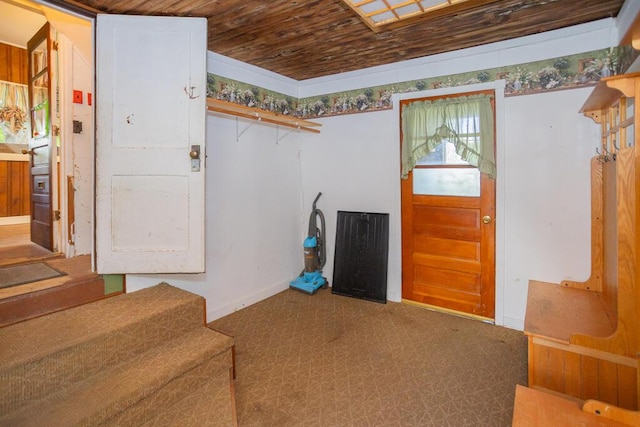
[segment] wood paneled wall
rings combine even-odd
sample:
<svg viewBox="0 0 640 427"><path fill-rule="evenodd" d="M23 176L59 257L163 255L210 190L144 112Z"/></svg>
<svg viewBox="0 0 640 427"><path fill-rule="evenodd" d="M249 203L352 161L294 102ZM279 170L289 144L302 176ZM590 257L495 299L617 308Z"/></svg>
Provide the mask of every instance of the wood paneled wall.
<svg viewBox="0 0 640 427"><path fill-rule="evenodd" d="M0 217L29 215L30 210L29 179L29 161L0 161ZM0 43L0 80L21 84L28 84L28 54L26 49Z"/></svg>
<svg viewBox="0 0 640 427"><path fill-rule="evenodd" d="M21 216L30 214L29 161L0 161L0 217Z"/></svg>
<svg viewBox="0 0 640 427"><path fill-rule="evenodd" d="M27 50L22 48L0 43L0 80L22 84L28 84L28 57Z"/></svg>

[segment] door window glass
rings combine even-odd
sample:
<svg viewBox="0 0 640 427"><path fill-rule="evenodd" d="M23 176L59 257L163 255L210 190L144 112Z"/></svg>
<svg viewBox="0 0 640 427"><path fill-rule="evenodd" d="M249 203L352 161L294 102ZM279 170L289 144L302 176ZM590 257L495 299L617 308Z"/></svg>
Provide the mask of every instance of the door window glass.
<svg viewBox="0 0 640 427"><path fill-rule="evenodd" d="M49 135L49 101L48 97L49 77L49 60L47 56L47 39L44 39L31 53L31 73L30 77L31 83L31 114L32 138L39 138Z"/></svg>
<svg viewBox="0 0 640 427"><path fill-rule="evenodd" d="M480 171L463 160L456 152L454 144L445 140L431 152L419 160L413 171L413 194L420 195L457 196L480 197Z"/></svg>

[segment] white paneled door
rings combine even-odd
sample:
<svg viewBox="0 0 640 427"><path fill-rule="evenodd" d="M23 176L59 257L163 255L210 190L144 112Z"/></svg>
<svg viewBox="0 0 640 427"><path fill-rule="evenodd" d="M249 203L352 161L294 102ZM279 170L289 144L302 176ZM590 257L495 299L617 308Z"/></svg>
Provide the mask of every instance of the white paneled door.
<svg viewBox="0 0 640 427"><path fill-rule="evenodd" d="M204 222L206 79L206 19L196 18L153 17L98 15L96 27L96 99L97 121L96 176L96 265L99 273L192 273L204 271Z"/></svg>

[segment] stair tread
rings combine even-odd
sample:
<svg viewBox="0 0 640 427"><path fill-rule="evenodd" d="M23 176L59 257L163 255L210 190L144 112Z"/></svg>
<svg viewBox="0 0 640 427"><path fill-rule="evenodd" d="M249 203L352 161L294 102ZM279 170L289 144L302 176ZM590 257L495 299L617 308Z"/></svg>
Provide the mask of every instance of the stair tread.
<svg viewBox="0 0 640 427"><path fill-rule="evenodd" d="M235 410L233 383L228 372L225 372L195 390L172 406L167 408L143 424L142 427L204 426L234 426Z"/></svg>
<svg viewBox="0 0 640 427"><path fill-rule="evenodd" d="M233 344L233 339L203 326L187 333L180 337L138 355L127 361L104 370L99 373L0 418L0 425L96 425L150 395L178 376L194 368L204 361L214 358L228 350Z"/></svg>
<svg viewBox="0 0 640 427"><path fill-rule="evenodd" d="M128 294L124 294L51 314L24 322L0 328L0 340L4 345L0 347L0 370L5 370L63 350L117 330L127 324L143 320L168 310L174 309L176 305L183 303L205 304L203 298L171 286L165 283Z"/></svg>

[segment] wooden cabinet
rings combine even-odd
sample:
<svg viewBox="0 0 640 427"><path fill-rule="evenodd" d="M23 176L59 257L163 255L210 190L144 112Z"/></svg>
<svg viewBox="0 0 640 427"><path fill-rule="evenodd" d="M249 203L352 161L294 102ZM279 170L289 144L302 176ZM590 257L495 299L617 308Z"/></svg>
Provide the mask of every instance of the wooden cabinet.
<svg viewBox="0 0 640 427"><path fill-rule="evenodd" d="M529 387L546 389L583 399L596 399L628 409L638 410L640 381L638 373L638 362L640 351L640 227L640 153L636 148L636 141L640 141L637 126L638 114L634 99L640 99L640 73L604 78L596 87L580 111L600 124L602 132L598 153L591 164L592 207L592 237L591 276L586 282L567 281L557 284L530 281L524 330L529 343Z"/></svg>

